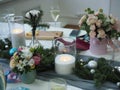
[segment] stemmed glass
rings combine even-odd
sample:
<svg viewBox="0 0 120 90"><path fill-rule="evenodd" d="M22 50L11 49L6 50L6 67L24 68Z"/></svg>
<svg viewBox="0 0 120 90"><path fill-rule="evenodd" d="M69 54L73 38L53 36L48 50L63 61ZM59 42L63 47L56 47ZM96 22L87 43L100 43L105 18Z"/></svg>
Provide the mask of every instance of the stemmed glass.
<svg viewBox="0 0 120 90"><path fill-rule="evenodd" d="M60 11L59 7L52 7L50 11L50 13L54 21L55 26L56 28L56 23L60 15Z"/></svg>

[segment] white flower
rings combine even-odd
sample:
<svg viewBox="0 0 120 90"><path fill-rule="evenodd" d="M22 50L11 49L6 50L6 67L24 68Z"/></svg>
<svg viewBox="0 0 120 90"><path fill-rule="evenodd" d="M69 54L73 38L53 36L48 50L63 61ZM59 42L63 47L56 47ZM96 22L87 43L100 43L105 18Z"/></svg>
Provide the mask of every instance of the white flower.
<svg viewBox="0 0 120 90"><path fill-rule="evenodd" d="M94 30L93 31L96 29L95 25L90 25L90 30Z"/></svg>
<svg viewBox="0 0 120 90"><path fill-rule="evenodd" d="M32 16L37 16L41 13L40 12L39 10L30 10L30 11L26 13L25 17L30 18L30 14L32 14Z"/></svg>
<svg viewBox="0 0 120 90"><path fill-rule="evenodd" d="M27 59L30 59L33 55L32 51L31 53L29 49L30 48L25 48L22 50L23 54L21 55Z"/></svg>
<svg viewBox="0 0 120 90"><path fill-rule="evenodd" d="M115 24L116 22L117 21L113 18L111 18L110 22L112 23L110 24Z"/></svg>
<svg viewBox="0 0 120 90"><path fill-rule="evenodd" d="M32 59L30 59L30 62L29 60L28 65L33 66L35 63L36 62Z"/></svg>
<svg viewBox="0 0 120 90"><path fill-rule="evenodd" d="M87 15L89 16L86 23L89 25L95 24L97 22L98 18L99 17L97 17L92 14L89 14L91 15Z"/></svg>
<svg viewBox="0 0 120 90"><path fill-rule="evenodd" d="M17 64L17 66L18 70L23 71L23 67L24 68L22 64Z"/></svg>

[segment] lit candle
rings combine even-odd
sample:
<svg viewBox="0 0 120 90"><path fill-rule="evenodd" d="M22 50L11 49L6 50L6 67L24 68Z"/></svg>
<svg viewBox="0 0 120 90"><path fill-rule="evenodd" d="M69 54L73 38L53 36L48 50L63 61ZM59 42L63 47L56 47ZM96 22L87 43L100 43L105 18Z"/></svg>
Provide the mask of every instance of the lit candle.
<svg viewBox="0 0 120 90"><path fill-rule="evenodd" d="M70 74L73 72L73 68L75 67L75 57L69 54L59 54L61 55L57 55L55 59L55 71L59 74L65 75Z"/></svg>
<svg viewBox="0 0 120 90"><path fill-rule="evenodd" d="M14 48L18 48L20 46L25 46L25 35L23 30L21 29L13 29L11 33L12 39L12 45Z"/></svg>

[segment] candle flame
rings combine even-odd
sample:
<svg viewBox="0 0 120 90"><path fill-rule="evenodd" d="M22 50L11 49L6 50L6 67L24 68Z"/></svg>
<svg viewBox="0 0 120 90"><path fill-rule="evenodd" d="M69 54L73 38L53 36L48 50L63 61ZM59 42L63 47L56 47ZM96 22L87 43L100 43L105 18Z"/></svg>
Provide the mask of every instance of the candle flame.
<svg viewBox="0 0 120 90"><path fill-rule="evenodd" d="M22 33L24 31L21 29L14 29L13 32L14 33L18 34L16 33Z"/></svg>
<svg viewBox="0 0 120 90"><path fill-rule="evenodd" d="M70 57L61 57L61 60L66 62L67 61L71 60L70 59Z"/></svg>

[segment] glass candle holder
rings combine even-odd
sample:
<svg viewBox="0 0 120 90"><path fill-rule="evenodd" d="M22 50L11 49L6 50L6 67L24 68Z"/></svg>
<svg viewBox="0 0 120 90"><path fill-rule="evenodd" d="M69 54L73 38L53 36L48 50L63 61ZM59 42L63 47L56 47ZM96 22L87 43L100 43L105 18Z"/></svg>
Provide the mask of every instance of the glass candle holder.
<svg viewBox="0 0 120 90"><path fill-rule="evenodd" d="M51 79L49 82L49 90L67 90L67 84L65 80L61 78L54 78L56 79Z"/></svg>
<svg viewBox="0 0 120 90"><path fill-rule="evenodd" d="M76 44L75 39L68 37L59 37L61 38L56 38L53 43L53 44L55 51L55 55L56 53L55 58L55 69L56 73L64 75L72 74L73 70L74 66L75 68L75 64L76 50Z"/></svg>
<svg viewBox="0 0 120 90"><path fill-rule="evenodd" d="M23 21L23 17L21 16L14 16L10 18L9 23L11 31L11 35L12 47L17 48L20 46L25 46L26 45L25 42L25 34Z"/></svg>
<svg viewBox="0 0 120 90"><path fill-rule="evenodd" d="M53 45L55 52L56 55L63 54L69 54L75 57L76 55L76 40L74 38L70 37L58 37L60 38L56 38L53 42Z"/></svg>

